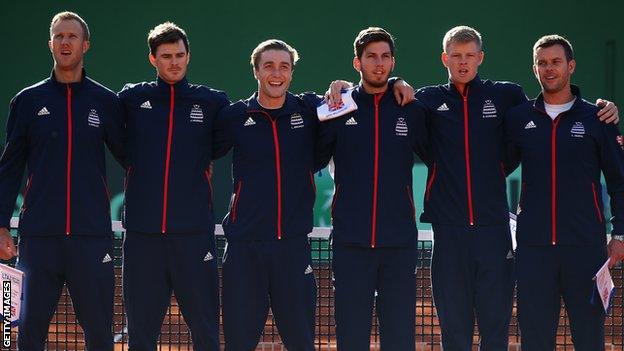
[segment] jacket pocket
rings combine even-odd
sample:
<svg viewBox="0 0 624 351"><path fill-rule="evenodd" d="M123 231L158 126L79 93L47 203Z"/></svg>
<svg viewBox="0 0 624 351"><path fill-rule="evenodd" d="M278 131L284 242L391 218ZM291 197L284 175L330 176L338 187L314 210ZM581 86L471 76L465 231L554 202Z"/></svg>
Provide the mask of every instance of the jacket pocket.
<svg viewBox="0 0 624 351"><path fill-rule="evenodd" d="M207 168L204 172L204 175L207 181L209 193L209 197L208 201L209 209L212 210L213 204L213 187L210 173L208 169Z"/></svg>
<svg viewBox="0 0 624 351"><path fill-rule="evenodd" d="M596 187L594 182L591 183L592 188L593 198L595 209L596 209L597 217L600 223L604 223L603 222L602 212L599 205L598 198L596 190Z"/></svg>
<svg viewBox="0 0 624 351"><path fill-rule="evenodd" d="M238 180L240 181L238 182L234 193L230 212L232 223L235 223L237 218L237 207L240 197L243 183L242 180Z"/></svg>
<svg viewBox="0 0 624 351"><path fill-rule="evenodd" d="M314 196L316 193L316 185L314 180L314 176L312 172L313 171L309 171L309 174L311 186Z"/></svg>
<svg viewBox="0 0 624 351"><path fill-rule="evenodd" d="M33 174L32 174L28 177L24 192L22 204L20 211L22 213L23 213L27 210L27 206L26 205L30 188L31 188Z"/></svg>
<svg viewBox="0 0 624 351"><path fill-rule="evenodd" d="M333 196L331 206L331 214L333 218L334 216L334 210L338 197L340 188L340 184L336 184L336 189Z"/></svg>
<svg viewBox="0 0 624 351"><path fill-rule="evenodd" d="M412 213L412 217L415 222L416 220L416 212L414 203L413 198L412 189L408 184L406 187L406 191L410 208Z"/></svg>
<svg viewBox="0 0 624 351"><path fill-rule="evenodd" d="M102 174L101 176L106 202L105 210L107 214L110 214L110 197L111 199L110 193L106 180Z"/></svg>
<svg viewBox="0 0 624 351"><path fill-rule="evenodd" d="M432 186L433 186L437 173L437 165L434 161L432 171L426 186L425 197L425 201L429 201Z"/></svg>

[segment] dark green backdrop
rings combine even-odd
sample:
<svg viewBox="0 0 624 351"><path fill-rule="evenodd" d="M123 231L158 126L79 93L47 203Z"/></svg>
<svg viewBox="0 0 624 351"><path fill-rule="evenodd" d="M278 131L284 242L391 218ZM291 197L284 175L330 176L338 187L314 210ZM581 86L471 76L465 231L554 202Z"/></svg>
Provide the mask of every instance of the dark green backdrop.
<svg viewBox="0 0 624 351"><path fill-rule="evenodd" d="M352 68L352 39L361 28L374 25L384 27L395 35L398 49L396 72L417 87L446 81L446 73L440 63L441 39L446 30L455 25L464 24L476 27L484 36L485 61L480 76L498 80L510 80L522 84L530 96L536 95L539 88L531 72L531 46L540 35L555 33L562 34L572 41L576 51L578 65L573 80L582 87L585 98L592 100L599 96L624 104L624 91L621 84L624 74L624 22L620 19L624 9L622 0L547 2L531 0L509 2L492 0L468 1L356 1L291 1L273 2L230 0L221 2L209 1L16 1L0 0L0 32L4 38L2 54L5 65L1 71L0 100L6 107L12 96L24 87L34 83L49 75L52 62L47 46L49 21L53 14L62 10L73 10L82 15L89 24L92 34L92 45L84 63L91 77L118 91L124 83L153 79L155 74L147 59L146 33L153 26L166 20L174 21L187 30L190 37L192 56L188 77L191 81L227 91L232 100L247 97L256 88L248 62L249 53L259 41L274 37L284 39L298 49L302 58L297 67L291 90L295 92L307 90L324 91L329 81L336 78L358 79ZM217 216L223 216L230 191L228 159L217 162L215 183ZM121 173L118 167L110 163L109 177L113 193L119 193L121 186ZM4 112L1 125L3 132L6 116Z"/></svg>

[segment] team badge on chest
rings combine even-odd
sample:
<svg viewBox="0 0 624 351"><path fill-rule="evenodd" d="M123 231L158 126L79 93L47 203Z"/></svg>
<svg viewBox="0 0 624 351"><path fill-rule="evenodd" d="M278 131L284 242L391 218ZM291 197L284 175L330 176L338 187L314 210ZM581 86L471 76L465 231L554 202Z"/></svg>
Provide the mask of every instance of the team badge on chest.
<svg viewBox="0 0 624 351"><path fill-rule="evenodd" d="M495 106L492 102L491 100L485 100L482 111L482 117L485 118L496 118L497 116L497 111Z"/></svg>
<svg viewBox="0 0 624 351"><path fill-rule="evenodd" d="M582 122L575 122L571 129L571 136L577 138L583 138L584 134L585 134L585 130L584 126Z"/></svg>
<svg viewBox="0 0 624 351"><path fill-rule="evenodd" d="M302 117L299 113L295 113L291 115L290 123L291 125L291 129L303 128L304 126L304 122Z"/></svg>
<svg viewBox="0 0 624 351"><path fill-rule="evenodd" d="M88 115L88 125L96 128L100 126L100 120L97 112L95 109L91 109Z"/></svg>
<svg viewBox="0 0 624 351"><path fill-rule="evenodd" d="M190 114L190 122L199 123L203 123L204 117L203 111L200 106L200 105L195 104L192 108Z"/></svg>
<svg viewBox="0 0 624 351"><path fill-rule="evenodd" d="M397 136L407 136L408 132L408 127L406 121L405 123L405 118L401 117L400 116L397 120L395 127L395 132Z"/></svg>

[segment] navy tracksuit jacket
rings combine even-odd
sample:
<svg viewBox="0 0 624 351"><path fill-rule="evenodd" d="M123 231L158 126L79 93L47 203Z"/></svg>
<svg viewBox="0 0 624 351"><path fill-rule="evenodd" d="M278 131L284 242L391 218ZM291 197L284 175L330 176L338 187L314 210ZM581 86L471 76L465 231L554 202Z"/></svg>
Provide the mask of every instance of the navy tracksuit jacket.
<svg viewBox="0 0 624 351"><path fill-rule="evenodd" d="M212 202L212 190L209 168L212 157L212 130L217 111L229 103L225 94L203 86L190 84L184 79L174 84L169 84L159 78L154 82L126 85L119 95L124 111L128 140L126 147L128 166L125 184L125 212L124 221L127 232L124 244L124 292L129 329L129 345L132 350L151 350L155 347L161 324L173 289L191 331L195 350L218 350L218 288ZM195 285L195 289L186 289L190 281Z"/></svg>
<svg viewBox="0 0 624 351"><path fill-rule="evenodd" d="M522 191L517 222L517 264L519 313L523 350L549 350L554 348L560 308L560 298L564 299L570 320L575 350L604 350L604 312L595 291L593 276L606 260L606 221L603 210L601 174L604 174L611 203L613 233L622 233L624 202L624 142L616 126L602 123L596 116L598 108L582 99L578 88L572 85L572 93L577 97L571 109L562 113L553 120L545 113L543 96L511 110L506 118L505 124L509 145L510 168L514 169L518 162L522 162Z"/></svg>
<svg viewBox="0 0 624 351"><path fill-rule="evenodd" d="M380 320L381 348L391 350L414 350L414 338L415 280L417 231L414 205L412 195L412 170L415 152L427 163L427 135L424 112L418 101L402 107L397 104L390 90L377 94L368 94L360 85L352 95L358 107L356 111L322 124L319 151L322 160L333 156L335 167L335 191L332 209L332 238L338 348L346 350L370 349L371 313L376 296L377 313Z"/></svg>
<svg viewBox="0 0 624 351"><path fill-rule="evenodd" d="M110 208L106 177L104 147L105 143L116 158L122 162L123 129L118 100L114 93L86 76L83 70L82 80L76 83L61 83L56 80L55 75L21 91L11 101L7 127L6 144L0 162L0 226L8 228L25 167L27 171L27 181L20 216L19 232L20 236L18 268L25 272L24 303L20 318L19 349L43 350L49 323L57 304L63 285L67 283L78 318L85 331L87 348L91 350L112 350L111 324L114 284ZM92 291L94 285L98 292Z"/></svg>
<svg viewBox="0 0 624 351"><path fill-rule="evenodd" d="M426 106L428 115L431 159L424 198L424 211L420 220L432 223L435 237L432 265L432 281L434 296L442 331L442 340L445 350L471 350L475 316L478 321L482 350L506 350L513 295L512 258L506 186L503 116L510 108L527 101L521 87L512 83L483 80L476 76L461 93L452 83L422 88L415 95Z"/></svg>
<svg viewBox="0 0 624 351"><path fill-rule="evenodd" d="M266 109L259 105L256 94L245 100L235 103L221 111L215 131L215 157L221 157L233 147L232 170L234 187L229 212L223 221L223 226L228 242L223 265L223 315L226 350L250 350L255 348L262 333L270 305L285 347L291 350L313 350L316 297L316 285L311 265L310 248L307 237L312 230L315 193L315 145L319 121L315 109L319 99L315 94L294 95L287 93L284 105L278 109Z"/></svg>

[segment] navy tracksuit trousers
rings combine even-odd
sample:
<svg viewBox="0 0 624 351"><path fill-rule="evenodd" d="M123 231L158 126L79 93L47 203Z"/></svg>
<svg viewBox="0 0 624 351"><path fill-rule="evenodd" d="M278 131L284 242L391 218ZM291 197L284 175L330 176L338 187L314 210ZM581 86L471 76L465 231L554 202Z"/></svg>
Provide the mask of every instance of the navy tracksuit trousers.
<svg viewBox="0 0 624 351"><path fill-rule="evenodd" d="M508 225L499 225L475 227L433 224L434 238L434 245L431 274L434 299L442 333L442 343L445 351L472 351L475 316L481 337L480 351L506 351L508 347L508 336L513 300L513 257L511 237Z"/></svg>
<svg viewBox="0 0 624 351"><path fill-rule="evenodd" d="M519 323L521 331L522 351L554 351L561 306L561 298L563 298L569 319L574 347L575 351L597 351L605 349L604 327L605 313L592 278L607 259L606 246L518 246L516 254L517 286Z"/></svg>
<svg viewBox="0 0 624 351"><path fill-rule="evenodd" d="M193 347L195 351L219 350L219 306L217 260L213 233L191 234L151 234L128 232L124 240L123 253L123 288L126 312L128 323L129 347L131 351L156 350L162 323L171 299L172 292L174 293L183 316L190 330L193 343Z"/></svg>
<svg viewBox="0 0 624 351"><path fill-rule="evenodd" d="M373 308L375 308L379 324L381 350L401 351L415 349L415 338L416 274L417 253L416 246L393 248L373 248L336 245L332 246L335 295L335 311L337 346L339 350L352 351L369 351Z"/></svg>
<svg viewBox="0 0 624 351"><path fill-rule="evenodd" d="M228 241L223 261L223 320L226 351L254 351L264 328L269 309L271 310L283 343L289 351L314 351L316 298L316 282L312 269L310 246L307 236L268 241Z"/></svg>
<svg viewBox="0 0 624 351"><path fill-rule="evenodd" d="M111 237L70 236L61 235L45 237L21 236L19 242L19 255L16 267L24 272L23 299L19 323L18 350L35 351L44 350L50 321L56 309L64 284L66 284L78 322L84 330L86 349L90 351L113 350L112 324L114 289L113 247Z"/></svg>

